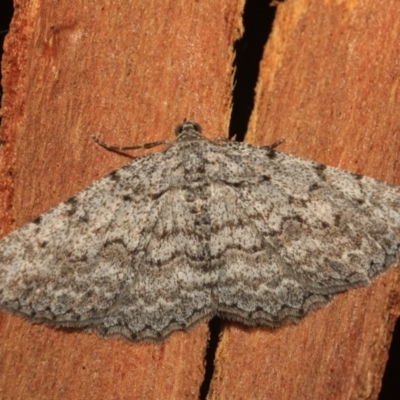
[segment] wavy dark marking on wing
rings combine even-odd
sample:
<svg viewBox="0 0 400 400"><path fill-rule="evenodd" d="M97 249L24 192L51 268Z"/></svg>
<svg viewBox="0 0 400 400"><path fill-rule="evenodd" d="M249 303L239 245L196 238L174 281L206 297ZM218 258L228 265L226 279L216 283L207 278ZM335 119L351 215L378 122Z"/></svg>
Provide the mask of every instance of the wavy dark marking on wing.
<svg viewBox="0 0 400 400"><path fill-rule="evenodd" d="M260 325L275 327L301 319L311 311L330 302L338 293L369 284L370 280L398 262L400 251L400 190L392 185L278 152L275 145L260 148L231 141L213 142L203 137L198 123L186 122L176 129L177 139L160 152L137 158L103 178L0 241L0 308L52 326L91 330L103 336L114 335L133 340L160 340L176 330L189 328L194 324L217 315L251 326ZM141 147L152 148L153 143Z"/></svg>

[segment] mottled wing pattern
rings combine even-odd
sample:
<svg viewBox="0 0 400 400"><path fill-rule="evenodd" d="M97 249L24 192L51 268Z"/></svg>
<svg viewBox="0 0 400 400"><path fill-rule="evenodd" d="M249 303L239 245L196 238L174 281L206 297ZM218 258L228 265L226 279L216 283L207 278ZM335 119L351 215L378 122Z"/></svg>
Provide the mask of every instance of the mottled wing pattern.
<svg viewBox="0 0 400 400"><path fill-rule="evenodd" d="M210 240L213 257L221 260L218 284L213 293L218 305L218 314L249 325L262 324L270 326L278 326L285 322L299 319L309 311L325 304L331 300L334 294L356 287L367 285L371 279L396 263L400 254L400 189L370 178L354 174L265 148L258 148L240 143L231 142L226 144L224 151L214 150L208 156L212 161L210 165L224 165L212 172L214 199L210 207L211 220L215 221L212 231L217 233Z"/></svg>
<svg viewBox="0 0 400 400"><path fill-rule="evenodd" d="M35 322L45 322L52 325L88 329L103 335L119 335L132 340L160 339L177 329L189 327L216 314L250 325L278 326L286 322L299 319L309 311L328 303L336 293L368 284L371 279L396 263L399 257L400 233L400 189L378 181L277 152L271 148L259 148L236 142L210 142L202 137L200 128L196 123L186 122L177 129L177 140L162 152L140 158L119 169L0 241L0 309L26 316Z"/></svg>
<svg viewBox="0 0 400 400"><path fill-rule="evenodd" d="M87 328L103 335L120 335L132 340L157 339L178 328L186 328L211 311L210 294L204 281L210 280L203 271L191 268L190 252L194 258L199 247L189 234L194 224L182 198L181 181L173 176L174 165L179 163L176 158L176 148L171 148L168 153L158 153L138 159L103 178L68 200L3 239L0 243L0 305L3 310L26 316L34 322L43 322L57 326Z"/></svg>

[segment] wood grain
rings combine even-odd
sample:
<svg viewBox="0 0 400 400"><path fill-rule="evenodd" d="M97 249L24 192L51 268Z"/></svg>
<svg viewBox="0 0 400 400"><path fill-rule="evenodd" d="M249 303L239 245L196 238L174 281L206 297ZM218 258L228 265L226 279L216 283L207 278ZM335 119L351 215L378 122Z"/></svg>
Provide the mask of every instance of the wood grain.
<svg viewBox="0 0 400 400"><path fill-rule="evenodd" d="M0 234L4 235L42 213L127 161L94 145L90 137L94 134L113 144L127 145L172 138L174 126L185 118L197 120L208 137L224 136L227 131L231 104L233 44L241 32L241 14L244 0L185 2L181 0L143 2L132 0L86 2L45 0L35 2L16 0L12 26L6 42L3 62L2 145L0 161ZM287 0L279 6L274 28L262 61L254 111L247 141L254 144L267 144L286 137L281 150L400 185L398 156L400 148L399 85L399 43L400 5L397 0L339 1ZM300 323L277 330L251 329L225 322L217 353L215 368L209 399L332 399L377 398L393 327L400 310L398 270L392 270L369 287L343 294L330 306L314 313ZM203 323L188 332L176 332L163 344L132 344L119 340L103 340L94 335L33 325L17 317L0 314L0 399L100 399L196 399L204 376L204 358L208 337L208 327Z"/></svg>
<svg viewBox="0 0 400 400"><path fill-rule="evenodd" d="M108 142L122 145L137 144L173 138L173 129L185 118L197 120L210 135L221 136L228 130L232 82L233 43L241 32L241 16L243 1L220 0L207 2L161 1L146 2L129 0L88 2L57 0L28 1L18 0L15 4L15 15L6 41L3 62L4 87L2 136L3 144L0 171L2 234L6 234L76 193L98 178L129 161L121 156L107 152L92 141L91 136L96 135ZM103 340L94 335L33 325L17 317L0 314L0 397L6 399L108 399L119 398L148 399L197 399L204 376L204 358L208 335L208 324L201 324L189 332L179 332L162 344L133 344L115 339Z"/></svg>
<svg viewBox="0 0 400 400"><path fill-rule="evenodd" d="M248 143L266 145L283 138L287 139L279 150L400 185L399 155L400 151L400 114L398 110L400 102L400 47L398 39L400 32L400 2L372 0L343 2L339 1L287 0L279 5L273 29L264 53L256 95L256 102L249 129ZM379 393L393 329L400 312L399 269L395 268L375 281L369 288L356 290L340 295L329 307L313 313L297 325L291 325L279 330L257 329L245 329L239 326L228 325L224 331L217 354L216 369L209 399L376 399Z"/></svg>

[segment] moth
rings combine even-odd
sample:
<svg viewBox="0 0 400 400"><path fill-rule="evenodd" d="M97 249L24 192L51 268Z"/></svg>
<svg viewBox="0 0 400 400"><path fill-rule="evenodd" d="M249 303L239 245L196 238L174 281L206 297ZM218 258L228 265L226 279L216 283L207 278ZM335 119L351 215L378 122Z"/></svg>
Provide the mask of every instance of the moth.
<svg viewBox="0 0 400 400"><path fill-rule="evenodd" d="M368 285L372 279L398 262L400 239L400 189L382 182L276 151L275 146L259 147L227 140L212 141L204 137L199 124L188 121L177 127L175 140L125 148L108 147L117 151L166 144L162 151L138 158L111 173L41 216L0 240L0 309L57 327L71 327L94 331L103 336L116 335L132 340L160 340L177 329L185 329L200 321L208 320L215 315L245 324L275 327L304 317L309 311L327 304L337 294L353 288Z"/></svg>

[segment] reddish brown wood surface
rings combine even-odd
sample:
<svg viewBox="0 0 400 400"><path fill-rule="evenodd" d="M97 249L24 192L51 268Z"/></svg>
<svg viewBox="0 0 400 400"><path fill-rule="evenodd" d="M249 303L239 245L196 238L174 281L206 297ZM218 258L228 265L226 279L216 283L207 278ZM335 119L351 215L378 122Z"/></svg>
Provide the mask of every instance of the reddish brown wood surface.
<svg viewBox="0 0 400 400"><path fill-rule="evenodd" d="M373 0L344 2L340 1L286 0L278 9L272 34L265 50L257 90L256 104L246 141L255 144L269 144L279 139L286 139L280 150L400 185L399 155L400 151L400 41L400 4L397 0L385 1ZM278 330L259 329L246 329L229 325L224 331L217 355L217 364L210 399L376 399L379 393L394 324L399 314L399 268L377 279L368 289L360 289L341 295L328 307L314 313L297 325L290 325Z"/></svg>
<svg viewBox="0 0 400 400"><path fill-rule="evenodd" d="M230 109L232 81L233 43L241 32L242 0L197 2L156 0L152 2L127 0L86 2L58 0L18 0L10 32L6 40L3 64L4 87L2 138L4 144L0 162L2 199L0 205L2 236L84 188L93 181L129 161L98 146L90 138L94 134L109 142L123 145L144 143L162 139L173 139L173 128L185 118L197 120L210 135L218 136L227 131ZM201 324L189 332L179 332L160 344L133 344L115 339L103 340L94 335L47 328L1 313L0 318L0 399L126 399L197 399L204 372L204 357L208 336L208 324Z"/></svg>
<svg viewBox="0 0 400 400"><path fill-rule="evenodd" d="M31 2L18 0L3 62L3 146L0 159L0 226L2 236L45 211L127 161L94 145L89 136L94 134L111 143L126 145L171 138L174 126L185 117L198 120L209 137L223 136L227 129L232 85L232 44L240 32L243 1L122 1L72 2L50 0ZM248 143L266 144L285 137L281 150L377 178L400 185L398 158L400 148L399 93L399 38L400 5L397 0L338 1L286 0L279 8L272 36L265 50ZM225 324L217 354L216 368L209 399L332 399L377 398L393 325L399 313L399 273L394 269L367 288L341 295L331 306L314 313L299 324L273 331L261 328L251 329L232 324ZM197 399L204 372L203 360L208 336L207 324L201 324L189 332L176 332L163 344L134 344L73 331L57 330L29 323L17 317L0 314L0 399L99 398L166 399Z"/></svg>

